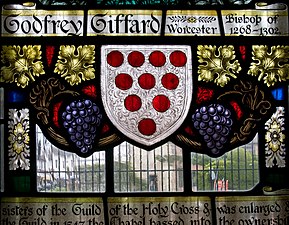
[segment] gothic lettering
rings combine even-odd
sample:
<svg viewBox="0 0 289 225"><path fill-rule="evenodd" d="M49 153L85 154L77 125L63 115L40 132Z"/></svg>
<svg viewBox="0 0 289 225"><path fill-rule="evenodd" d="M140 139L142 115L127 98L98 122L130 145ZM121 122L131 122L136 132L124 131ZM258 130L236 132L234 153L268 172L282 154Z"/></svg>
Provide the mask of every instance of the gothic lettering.
<svg viewBox="0 0 289 225"><path fill-rule="evenodd" d="M87 206L83 206L83 204L79 203L74 205L73 205L72 209L72 213L75 215L91 216L91 215L95 216L96 215L100 215L101 213L101 208L96 204L89 204L87 208Z"/></svg>
<svg viewBox="0 0 289 225"><path fill-rule="evenodd" d="M3 28L2 33L15 34L34 34L39 35L52 34L56 34L79 35L82 33L83 25L83 21L79 19L75 20L67 18L63 19L49 14L44 16L35 15L27 16L22 16L18 14L14 14L7 16L4 20Z"/></svg>
<svg viewBox="0 0 289 225"><path fill-rule="evenodd" d="M213 27L205 25L204 24L200 26L196 27L186 26L182 27L177 24L168 24L167 26L169 33L187 34L200 35L205 34L209 34L213 35L217 33L218 32L216 32L218 28L217 27Z"/></svg>
<svg viewBox="0 0 289 225"><path fill-rule="evenodd" d="M261 23L262 19L261 16L257 15L251 16L246 16L245 14L241 16L239 16L236 14L229 14L224 18L226 18L226 22L224 23L231 23L240 24L238 23L245 24L250 23L256 26L257 26Z"/></svg>
<svg viewBox="0 0 289 225"><path fill-rule="evenodd" d="M160 28L161 24L158 18L152 14L146 19L141 19L143 20L138 19L135 15L131 14L119 14L115 15L99 14L95 14L91 19L90 24L92 31L98 34L102 33L117 34L125 33L126 34L142 34L153 33L155 34L160 32Z"/></svg>

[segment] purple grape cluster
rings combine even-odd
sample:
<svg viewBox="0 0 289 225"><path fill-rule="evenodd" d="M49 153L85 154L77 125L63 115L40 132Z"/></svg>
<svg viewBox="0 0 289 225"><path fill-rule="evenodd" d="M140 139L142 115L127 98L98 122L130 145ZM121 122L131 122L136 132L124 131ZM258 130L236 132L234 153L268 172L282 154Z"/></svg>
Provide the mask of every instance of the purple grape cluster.
<svg viewBox="0 0 289 225"><path fill-rule="evenodd" d="M231 117L231 112L222 105L218 104L211 104L207 106L203 106L195 111L195 112L192 116L193 125L199 132L205 142L207 146L213 154L218 154L227 142L232 127L233 121L230 117Z"/></svg>
<svg viewBox="0 0 289 225"><path fill-rule="evenodd" d="M90 100L79 100L73 101L66 107L64 112L62 113L63 125L67 130L70 136L70 140L74 143L81 153L87 153L91 150L97 133L97 129L100 125L102 119L102 115L98 106Z"/></svg>

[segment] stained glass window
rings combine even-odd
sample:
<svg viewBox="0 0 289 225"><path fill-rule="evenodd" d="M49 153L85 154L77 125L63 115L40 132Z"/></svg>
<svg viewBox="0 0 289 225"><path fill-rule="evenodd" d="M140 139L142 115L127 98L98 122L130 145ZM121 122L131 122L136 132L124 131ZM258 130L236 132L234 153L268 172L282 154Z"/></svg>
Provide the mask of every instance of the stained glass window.
<svg viewBox="0 0 289 225"><path fill-rule="evenodd" d="M284 2L272 4L258 3L248 0L154 0L150 1L126 0L115 1L107 0L42 0L38 3L12 4L3 6L1 25L0 124L0 190L5 193L23 192L38 195L55 193L94 194L98 196L124 196L128 193L137 195L146 193L150 196L163 195L197 195L205 193L214 196L219 192L260 194L261 185L288 187L283 181L288 169L287 136L288 95L289 47L287 42L288 30L288 8Z"/></svg>
<svg viewBox="0 0 289 225"><path fill-rule="evenodd" d="M286 135L274 130L276 125L269 122L274 119L275 101L283 101L283 91L278 89L270 90L270 87L285 79L281 73L287 66L285 59L271 59L271 55L282 53L286 55L288 50L287 46L279 46L256 45L239 48L233 45L105 45L44 45L6 45L2 47L2 73L11 72L18 62L25 62L19 66L19 73L14 73L11 80L17 88L7 91L7 102L14 106L7 110L8 152L9 170L31 170L31 145L37 145L37 175L38 191L89 191L104 192L106 188L105 169L107 164L102 151L115 147L114 164L114 190L119 192L142 191L174 191L179 192L183 190L183 174L182 159L185 149L217 159L209 162L209 166L222 163L224 167L232 167L232 170L224 170L226 174L233 174L233 170L244 171L245 178L250 170L247 164L237 164L232 166L235 158L253 165L254 180L243 187L234 187L229 180L225 190L250 190L258 183L258 179L253 153L249 154L245 147L232 151L237 147L242 146L252 140L259 129L267 120L266 153L272 160L266 159L269 166L277 160L284 167L285 156L283 144L275 143L283 140ZM279 79L270 79L268 73L259 74L264 68L257 61L275 60L281 72L272 74ZM217 190L215 186L202 186L195 188L195 179L199 180L199 176L205 177L205 173L215 173L215 168L211 170L197 170L192 186L196 190ZM31 143L31 114L36 115L33 125L38 124L43 134L37 136L35 143ZM243 58L247 54L253 55L247 66L247 80L241 75ZM191 79L193 70L197 70L198 81ZM29 107L17 107L24 102L29 102ZM96 68L95 64L97 57L102 67ZM255 144L251 144L254 153L259 149ZM131 179L140 184L124 187L131 184ZM49 76L49 70L54 72L56 76ZM120 144L128 139L131 144ZM4 82L10 82L7 77L3 76ZM164 140L174 142L163 145ZM244 49L249 49L249 52L243 55ZM197 62L192 59L196 52ZM100 72L100 77L96 77L96 71ZM265 67L269 71L276 68ZM283 147L279 152L274 149ZM66 180L75 180L73 184ZM208 164L199 165L205 168ZM275 137L276 132L281 135ZM222 179L227 180L224 174ZM258 80L253 78L258 75Z"/></svg>

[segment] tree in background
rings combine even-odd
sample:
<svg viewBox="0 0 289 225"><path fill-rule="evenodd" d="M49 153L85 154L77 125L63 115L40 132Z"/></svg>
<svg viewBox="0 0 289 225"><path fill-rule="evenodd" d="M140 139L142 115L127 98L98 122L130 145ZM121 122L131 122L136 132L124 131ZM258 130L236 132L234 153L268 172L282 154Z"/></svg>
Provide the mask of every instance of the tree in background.
<svg viewBox="0 0 289 225"><path fill-rule="evenodd" d="M193 167L192 172L192 182L195 189L199 191L216 190L220 190L220 183L223 182L221 187L224 191L226 188L229 190L247 190L252 188L256 185L259 180L259 170L258 157L253 155L251 151L247 151L247 150L243 148L239 148L230 152L229 152L221 157L214 159L204 155L196 154L192 159L192 163ZM225 185L228 181L227 188Z"/></svg>

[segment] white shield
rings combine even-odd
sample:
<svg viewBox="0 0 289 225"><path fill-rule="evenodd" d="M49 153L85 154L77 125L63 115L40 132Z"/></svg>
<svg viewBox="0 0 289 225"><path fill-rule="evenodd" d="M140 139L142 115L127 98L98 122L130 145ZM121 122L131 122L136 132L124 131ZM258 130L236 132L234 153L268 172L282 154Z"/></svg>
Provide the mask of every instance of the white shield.
<svg viewBox="0 0 289 225"><path fill-rule="evenodd" d="M185 119L189 110L192 97L193 85L191 58L191 50L190 46L177 45L133 45L129 46L125 45L107 45L102 47L101 52L101 94L104 107L108 117L118 130L134 141L146 146L154 145L163 140L176 131L181 125Z"/></svg>

